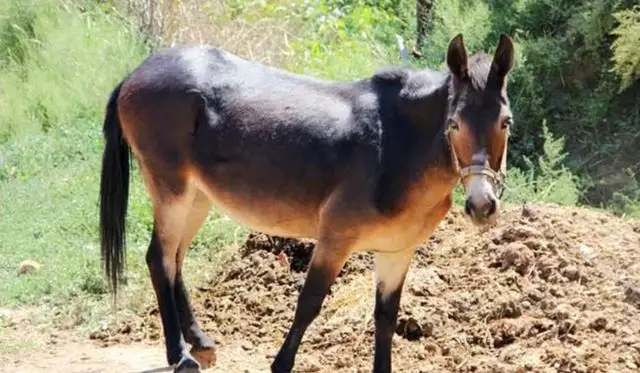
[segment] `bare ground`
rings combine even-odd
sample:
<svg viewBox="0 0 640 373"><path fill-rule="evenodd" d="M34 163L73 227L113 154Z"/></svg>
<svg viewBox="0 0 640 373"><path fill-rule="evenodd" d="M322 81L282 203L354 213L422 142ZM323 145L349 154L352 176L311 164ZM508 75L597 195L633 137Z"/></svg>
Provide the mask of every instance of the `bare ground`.
<svg viewBox="0 0 640 373"><path fill-rule="evenodd" d="M451 212L431 239L417 251L404 288L399 322L393 348L394 372L515 372L618 373L640 371L640 222L616 218L610 214L582 209L550 206L507 206L498 226L482 232L468 224L457 210ZM313 241L297 241L254 234L211 282L190 287L198 320L219 345L219 360L212 372L265 372L291 321L299 288L313 247ZM371 256L357 253L345 267L318 317L307 333L296 362L296 372L367 372L371 370L372 356L374 286ZM23 348L9 364L11 372L132 372L161 371L164 363L159 315L153 304L145 314L125 320L112 330L100 330L76 340L58 337L55 343L46 342L37 347ZM17 335L15 331L0 337L0 344ZM21 330L17 321L12 330Z"/></svg>

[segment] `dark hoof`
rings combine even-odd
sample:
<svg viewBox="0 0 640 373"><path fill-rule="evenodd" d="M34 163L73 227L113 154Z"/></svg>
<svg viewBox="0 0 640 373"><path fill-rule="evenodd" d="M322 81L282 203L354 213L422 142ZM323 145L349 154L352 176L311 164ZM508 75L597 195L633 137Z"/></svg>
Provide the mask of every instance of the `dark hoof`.
<svg viewBox="0 0 640 373"><path fill-rule="evenodd" d="M194 359L191 356L187 355L182 357L182 358L174 369L174 373L200 373L200 364Z"/></svg>
<svg viewBox="0 0 640 373"><path fill-rule="evenodd" d="M205 369L215 365L216 361L216 355L214 347L195 347L195 346L191 349L190 353L199 363L202 368Z"/></svg>
<svg viewBox="0 0 640 373"><path fill-rule="evenodd" d="M285 366L285 364L280 363L279 365L276 360L271 366L271 372L274 373L289 373L292 371L293 367L291 366Z"/></svg>

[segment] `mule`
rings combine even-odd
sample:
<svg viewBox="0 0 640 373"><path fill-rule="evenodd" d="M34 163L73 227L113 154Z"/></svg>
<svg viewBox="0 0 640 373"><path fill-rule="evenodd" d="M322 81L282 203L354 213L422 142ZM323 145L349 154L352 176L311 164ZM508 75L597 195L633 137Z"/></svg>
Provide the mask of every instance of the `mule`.
<svg viewBox="0 0 640 373"><path fill-rule="evenodd" d="M391 346L404 279L416 246L427 239L451 208L453 188L461 181L466 197L464 211L476 225L494 224L499 214L499 193L503 184L511 114L505 81L514 64L514 47L511 38L502 34L493 56L481 52L468 56L461 34L451 40L446 55L448 71L417 71L398 67L384 68L367 78L352 82L337 82L305 77L248 61L210 46L183 46L161 50L151 55L113 90L107 105L103 131L105 139L100 188L100 226L102 258L112 291L116 296L125 263L125 230L131 153L135 156L153 205L154 224L146 259L161 316L168 363L178 372L196 372L215 363L215 344L195 320L182 275L183 261L192 239L213 206L253 230L280 236L314 238L318 240L297 303L294 320L270 368L274 372L290 372L305 331L319 313L327 292L353 251L374 252L376 271L374 373L391 372Z"/></svg>

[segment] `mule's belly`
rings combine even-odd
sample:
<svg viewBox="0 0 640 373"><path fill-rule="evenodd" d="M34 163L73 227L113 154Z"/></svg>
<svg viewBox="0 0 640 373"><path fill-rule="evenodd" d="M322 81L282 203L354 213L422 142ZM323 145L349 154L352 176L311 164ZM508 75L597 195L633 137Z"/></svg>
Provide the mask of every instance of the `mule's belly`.
<svg viewBox="0 0 640 373"><path fill-rule="evenodd" d="M291 207L272 202L263 202L259 205L253 204L252 205L231 203L224 202L217 198L214 202L220 211L226 214L234 220L250 229L271 235L278 236L298 238L317 238L317 220L313 211L294 211Z"/></svg>
<svg viewBox="0 0 640 373"><path fill-rule="evenodd" d="M261 190L257 184L254 189L233 188L233 183L225 183L225 180L209 180L201 175L191 178L196 187L207 195L217 209L242 225L253 230L272 235L302 238L316 238L318 226L318 198L311 196L307 198L291 198L285 194L280 195L266 188Z"/></svg>
<svg viewBox="0 0 640 373"><path fill-rule="evenodd" d="M351 210L337 209L350 218L345 219L341 216L328 215L322 211L335 210L327 205L327 197L337 190L331 187L314 189L302 182L296 187L291 184L283 184L281 190L269 184L264 184L262 188L249 178L243 179L234 176L233 180L224 178L212 179L195 171L192 180L202 192L206 194L219 211L223 212L239 223L250 229L272 235L300 238L316 238L320 235L349 232L356 237L353 249L360 251L372 251L387 252L407 249L415 246L426 240L435 229L451 207L451 198L445 185L421 194L421 198L412 198L398 215L390 217L379 214L372 205L364 209L358 203L350 206L361 212L354 215Z"/></svg>

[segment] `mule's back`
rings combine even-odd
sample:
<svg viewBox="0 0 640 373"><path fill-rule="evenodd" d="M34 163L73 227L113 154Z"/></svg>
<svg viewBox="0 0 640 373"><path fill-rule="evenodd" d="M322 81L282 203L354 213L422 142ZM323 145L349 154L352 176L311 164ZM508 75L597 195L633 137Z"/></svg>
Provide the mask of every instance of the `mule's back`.
<svg viewBox="0 0 640 373"><path fill-rule="evenodd" d="M224 211L253 228L281 234L293 234L295 230L304 230L303 235L314 234L316 224L306 219L317 219L319 207L340 184L359 189L361 196L372 195L376 180L376 165L380 128L377 97L365 84L342 84L303 77L248 61L211 47L181 47L163 50L151 56L134 72L123 86L119 102L125 135L145 169L162 170L163 178L178 177L182 180L170 180L170 188L179 192L181 183L196 182Z"/></svg>

